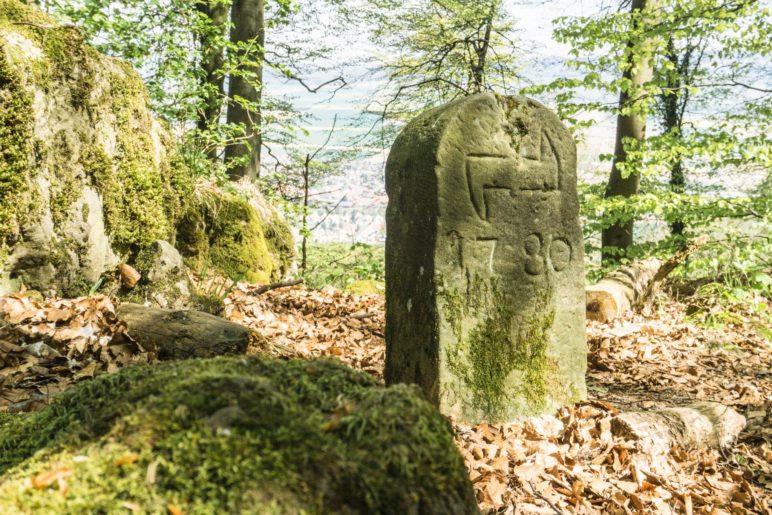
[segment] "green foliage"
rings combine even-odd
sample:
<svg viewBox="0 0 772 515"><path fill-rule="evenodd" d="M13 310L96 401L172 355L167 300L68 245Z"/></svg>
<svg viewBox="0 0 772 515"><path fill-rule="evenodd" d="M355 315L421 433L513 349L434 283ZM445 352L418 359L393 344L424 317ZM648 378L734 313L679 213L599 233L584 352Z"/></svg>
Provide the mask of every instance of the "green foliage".
<svg viewBox="0 0 772 515"><path fill-rule="evenodd" d="M113 513L133 502L149 513L166 512L170 503L187 513L407 513L411 512L476 513L476 504L463 461L455 447L450 426L413 386L399 385L385 389L368 376L333 361L280 361L244 357L194 360L134 367L74 386L43 411L0 422L0 511L7 513L19 511ZM71 470L67 495L23 486L28 477L63 466ZM135 456L120 466L119 459L126 456Z"/></svg>
<svg viewBox="0 0 772 515"><path fill-rule="evenodd" d="M359 281L375 281L382 284L385 276L384 265L384 247L380 245L357 244L330 244L310 245L308 253L308 270L305 276L305 281L309 288L320 288L331 285L342 289L346 289Z"/></svg>
<svg viewBox="0 0 772 515"><path fill-rule="evenodd" d="M722 240L733 235L759 242L769 232L772 201L769 188L758 184L772 172L772 156L768 128L772 119L769 57L772 52L770 13L761 3L749 0L662 0L649 12L610 11L591 16L558 19L554 38L571 46L572 76L557 79L550 84L528 89L532 93L554 93L562 117L578 132L607 115L640 115L649 121L644 142L624 141L628 160L620 165L624 176L639 174L642 182L639 195L605 198L603 185L584 185L582 189L588 256L598 249L596 236L602 229L632 220L638 221L635 245L622 259L627 261L651 254L670 255L690 238L705 233ZM653 78L637 88L623 75L633 56L653 62ZM615 100L621 90L634 100L621 107ZM756 252L756 265L763 266Z"/></svg>

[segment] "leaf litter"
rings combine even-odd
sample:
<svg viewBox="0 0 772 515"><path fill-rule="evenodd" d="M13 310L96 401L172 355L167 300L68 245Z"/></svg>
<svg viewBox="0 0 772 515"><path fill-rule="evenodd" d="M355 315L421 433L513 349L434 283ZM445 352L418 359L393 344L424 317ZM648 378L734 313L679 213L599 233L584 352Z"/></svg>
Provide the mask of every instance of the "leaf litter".
<svg viewBox="0 0 772 515"><path fill-rule="evenodd" d="M472 425L452 419L458 446L464 457L483 513L772 513L772 346L748 324L729 325L718 331L686 322L686 305L671 301L657 313L626 318L609 324L588 321L588 401L560 409L556 414L531 418L518 423ZM107 297L37 300L20 293L0 300L0 410L36 409L71 383L138 362L150 362L156 358L130 339L115 313L115 302ZM333 356L382 380L384 357L384 299L378 295L351 295L332 288L312 290L303 287L283 288L256 295L252 286L239 284L225 300L224 316L257 331L261 337L249 353L268 353L281 358ZM687 404L695 400L711 400L735 407L749 422L732 449L649 449L612 431L612 419L622 411L647 410ZM33 478L41 486L55 483L66 492L65 471L51 471L51 478Z"/></svg>

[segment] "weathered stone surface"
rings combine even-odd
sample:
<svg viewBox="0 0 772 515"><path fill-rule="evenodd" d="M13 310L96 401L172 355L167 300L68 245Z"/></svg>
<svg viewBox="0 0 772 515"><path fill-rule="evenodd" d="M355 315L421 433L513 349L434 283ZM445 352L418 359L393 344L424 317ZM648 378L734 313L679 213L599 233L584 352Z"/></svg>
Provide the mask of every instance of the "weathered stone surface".
<svg viewBox="0 0 772 515"><path fill-rule="evenodd" d="M151 114L145 85L128 63L101 54L86 44L77 27L61 26L36 7L14 0L0 0L0 295L18 290L21 284L41 292L78 296L90 290L104 272L110 272L123 260L148 277L146 256L156 241L163 240L176 244L181 251L190 250L189 243L176 235L195 234L198 247L193 255L182 252L193 264L235 278L266 281L281 276L293 266L294 246L288 224L254 188L248 200L215 191L210 195L194 195L194 178L176 150L175 140ZM177 280L173 289L184 295L185 284ZM201 204L212 198L223 196L230 201Z"/></svg>
<svg viewBox="0 0 772 515"><path fill-rule="evenodd" d="M166 241L162 240L158 240L151 246L151 261L146 275L149 282L154 282L167 281L176 279L182 276L185 270L183 259L179 251Z"/></svg>
<svg viewBox="0 0 772 515"><path fill-rule="evenodd" d="M157 239L171 239L187 198L193 190L193 179L177 154L171 137L152 115L147 103L147 92L138 74L127 63L102 55L85 44L80 32L72 26L59 26L39 9L15 0L0 0L0 294L12 290L22 283L39 291L75 295L88 291L104 271L112 270L119 262L117 256L130 260Z"/></svg>
<svg viewBox="0 0 772 515"><path fill-rule="evenodd" d="M584 282L582 237L578 219L575 143L555 114L531 99L484 94L469 97L428 112L411 122L398 137L387 160L386 183L389 202L387 213L386 273L387 344L386 375L387 382L416 382L442 412L467 420L510 420L551 411L585 396Z"/></svg>

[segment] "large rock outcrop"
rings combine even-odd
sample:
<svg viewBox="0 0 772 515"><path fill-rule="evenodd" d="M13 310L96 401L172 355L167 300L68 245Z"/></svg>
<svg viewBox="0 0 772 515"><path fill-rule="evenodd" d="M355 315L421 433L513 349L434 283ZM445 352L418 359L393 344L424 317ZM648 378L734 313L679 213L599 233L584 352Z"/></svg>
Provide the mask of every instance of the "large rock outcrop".
<svg viewBox="0 0 772 515"><path fill-rule="evenodd" d="M404 385L385 388L368 376L333 361L282 361L244 357L191 360L131 368L73 386L40 412L0 420L0 513L113 513L128 510L145 513L165 513L171 504L184 513L414 513L461 514L477 512L475 497L462 458L455 447L450 425L413 387ZM56 493L58 476L66 482L67 492Z"/></svg>
<svg viewBox="0 0 772 515"><path fill-rule="evenodd" d="M193 178L175 150L175 142L148 109L147 92L138 74L126 62L105 56L86 45L76 27L59 25L39 10L15 0L0 0L0 295L23 284L35 289L73 295L88 289L105 272L124 259L141 267L143 252L160 239L174 243L181 220L195 210ZM270 259L268 248L261 260L252 259L243 274L246 278L279 276L278 259ZM254 209L235 223L248 225L257 213ZM209 254L195 257L201 261L210 261ZM274 247L293 247L291 243Z"/></svg>

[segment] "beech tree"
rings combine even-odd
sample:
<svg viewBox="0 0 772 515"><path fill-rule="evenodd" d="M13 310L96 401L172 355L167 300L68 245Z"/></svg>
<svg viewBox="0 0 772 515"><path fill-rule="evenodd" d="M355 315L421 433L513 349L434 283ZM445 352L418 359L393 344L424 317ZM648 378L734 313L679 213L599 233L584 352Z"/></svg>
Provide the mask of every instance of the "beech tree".
<svg viewBox="0 0 772 515"><path fill-rule="evenodd" d="M620 81L619 102L614 153L610 175L604 195L606 198L618 196L629 197L638 193L640 182L640 173L632 167L625 174L625 167L628 163L627 145L634 141L639 145L646 137L646 113L648 100L645 89L653 75L653 65L652 52L656 46L656 39L649 35L651 26L655 24L659 6L657 0L631 0L630 29L622 63L622 80ZM604 259L615 258L618 249L628 250L633 244L634 219L614 222L602 230L602 247Z"/></svg>
<svg viewBox="0 0 772 515"><path fill-rule="evenodd" d="M233 180L245 176L256 180L260 175L260 159L262 144L262 129L261 108L263 81L263 66L265 49L265 0L233 0L231 11L231 41L236 59L230 70L229 83L229 101L227 115L227 123L240 128L240 133L235 141L226 146L225 157L230 164L228 174Z"/></svg>
<svg viewBox="0 0 772 515"><path fill-rule="evenodd" d="M562 78L530 91L555 93L561 116L580 131L607 113L618 116L618 132L614 153L602 158L612 161L612 174L606 185L586 186L583 205L588 221L588 236L602 232L602 254L607 264L660 250L668 254L699 232L711 231L718 221L741 220L760 222L745 225L744 244L731 243L731 252L747 251L751 262L758 263L766 244L759 231L769 221L770 198L753 185L769 173L771 162L767 130L770 120L770 13L757 0L659 0L657 4L636 0L593 16L562 18L556 24L555 39L573 46L568 64L576 71L575 76ZM633 232L633 223L645 217L648 228L659 219L669 226L671 237L644 240ZM748 185L730 189L727 181ZM610 95L618 95L619 102L609 102ZM716 189L716 177L725 179ZM643 73L649 64L651 75ZM708 244L705 251L717 250Z"/></svg>

